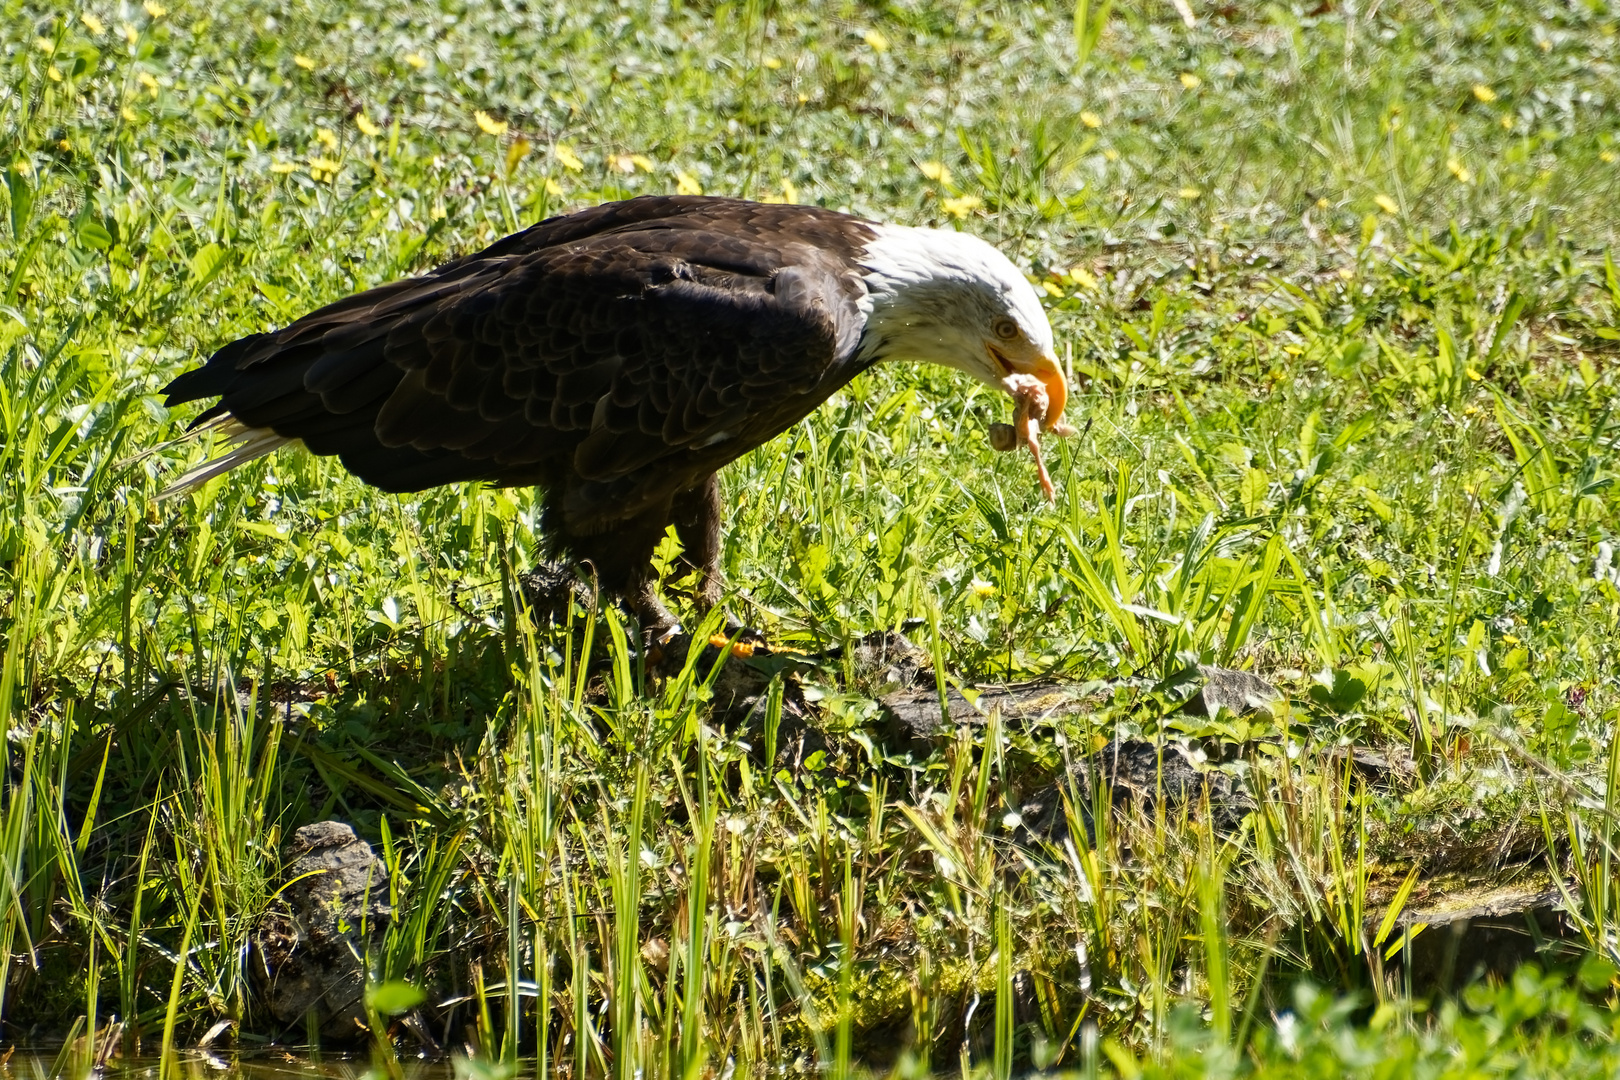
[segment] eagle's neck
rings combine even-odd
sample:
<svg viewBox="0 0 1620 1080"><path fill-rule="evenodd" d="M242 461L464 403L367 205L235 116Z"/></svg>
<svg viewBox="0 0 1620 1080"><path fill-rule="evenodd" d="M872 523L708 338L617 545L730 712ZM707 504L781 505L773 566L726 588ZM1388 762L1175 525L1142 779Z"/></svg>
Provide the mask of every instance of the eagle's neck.
<svg viewBox="0 0 1620 1080"><path fill-rule="evenodd" d="M982 328L989 325L1003 305L1006 289L1027 286L1002 254L989 244L969 234L948 230L877 225L858 262L867 290L860 307L866 320L856 359L868 363L891 359L941 364L984 380Z"/></svg>

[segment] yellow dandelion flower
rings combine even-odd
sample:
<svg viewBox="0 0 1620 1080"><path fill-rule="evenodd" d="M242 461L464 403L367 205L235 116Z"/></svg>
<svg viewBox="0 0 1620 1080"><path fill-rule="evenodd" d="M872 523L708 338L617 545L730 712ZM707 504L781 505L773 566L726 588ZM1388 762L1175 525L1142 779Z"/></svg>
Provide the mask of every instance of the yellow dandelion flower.
<svg viewBox="0 0 1620 1080"><path fill-rule="evenodd" d="M879 31L874 29L866 32L863 36L864 42L875 51L884 53L889 47L890 43L888 38Z"/></svg>
<svg viewBox="0 0 1620 1080"><path fill-rule="evenodd" d="M937 161L928 161L919 164L918 169L927 178L948 186L952 181L951 174L947 166Z"/></svg>
<svg viewBox="0 0 1620 1080"><path fill-rule="evenodd" d="M1613 151L1603 150L1599 156L1601 161L1611 164L1620 159Z"/></svg>
<svg viewBox="0 0 1620 1080"><path fill-rule="evenodd" d="M168 9L154 0L144 0L143 6L150 17L155 20L163 18L168 13Z"/></svg>
<svg viewBox="0 0 1620 1080"><path fill-rule="evenodd" d="M1472 92L1476 99L1483 103L1491 103L1497 100L1498 96L1494 90L1489 86L1481 83L1473 85Z"/></svg>
<svg viewBox="0 0 1620 1080"><path fill-rule="evenodd" d="M1520 638L1512 634L1508 634L1504 633L1502 636L1502 641L1509 644L1518 644L1522 641Z"/></svg>
<svg viewBox="0 0 1620 1080"><path fill-rule="evenodd" d="M335 173L341 168L341 164L333 159L323 156L311 157L308 163L311 169L329 173Z"/></svg>
<svg viewBox="0 0 1620 1080"><path fill-rule="evenodd" d="M59 150L65 153L71 153L73 149L72 143L67 138L63 138L57 141L57 146Z"/></svg>
<svg viewBox="0 0 1620 1080"><path fill-rule="evenodd" d="M139 39L139 32L133 24L126 22L121 25L119 29L120 34L125 38L128 43L133 45Z"/></svg>
<svg viewBox="0 0 1620 1080"><path fill-rule="evenodd" d="M1083 111L1080 115L1080 120L1086 128L1096 129L1102 127L1102 119L1097 113L1090 111Z"/></svg>
<svg viewBox="0 0 1620 1080"><path fill-rule="evenodd" d="M445 219L447 215L446 209L441 203L433 207L430 212L430 220L436 221Z"/></svg>
<svg viewBox="0 0 1620 1080"><path fill-rule="evenodd" d="M559 144L554 148L553 153L557 161L570 171L578 172L584 170L584 162L571 147L565 144Z"/></svg>
<svg viewBox="0 0 1620 1080"><path fill-rule="evenodd" d="M1375 204L1383 211L1388 214L1394 215L1399 213L1399 207L1395 200L1386 194L1380 194L1374 197Z"/></svg>
<svg viewBox="0 0 1620 1080"><path fill-rule="evenodd" d="M297 170L297 166L290 162L276 162L271 164L270 170L273 174L282 175L289 174Z"/></svg>
<svg viewBox="0 0 1620 1080"><path fill-rule="evenodd" d="M974 210L982 205L982 200L977 196L969 195L944 199L941 204L946 213L959 219L967 217Z"/></svg>
<svg viewBox="0 0 1620 1080"><path fill-rule="evenodd" d="M63 73L53 64L47 67L47 75L53 82L61 82L63 79Z"/></svg>
<svg viewBox="0 0 1620 1080"><path fill-rule="evenodd" d="M1190 90L1194 89L1201 85L1201 78L1195 74L1188 72L1184 72L1179 75L1179 80L1181 84L1185 89Z"/></svg>
<svg viewBox="0 0 1620 1080"><path fill-rule="evenodd" d="M792 204L798 202L798 190L790 179L784 178L781 183L781 194L768 193L761 196L760 201L769 204Z"/></svg>
<svg viewBox="0 0 1620 1080"><path fill-rule="evenodd" d="M1482 381L1483 377L1480 373L1470 367L1465 369L1467 377L1472 381Z"/></svg>
<svg viewBox="0 0 1620 1080"><path fill-rule="evenodd" d="M976 577L970 584L969 588L974 595L981 598L988 598L996 595L997 589L992 583Z"/></svg>
<svg viewBox="0 0 1620 1080"><path fill-rule="evenodd" d="M808 94L802 92L798 94L797 100L799 104L806 104L810 101Z"/></svg>
<svg viewBox="0 0 1620 1080"><path fill-rule="evenodd" d="M505 134L510 126L507 122L494 119L489 113L483 110L476 110L474 116L477 126L485 133L497 137Z"/></svg>
<svg viewBox="0 0 1620 1080"><path fill-rule="evenodd" d="M1302 347L1291 345L1283 346L1283 351L1290 356L1297 357L1303 354L1304 350Z"/></svg>
<svg viewBox="0 0 1620 1080"><path fill-rule="evenodd" d="M1078 285L1087 289L1094 289L1097 284L1095 277L1083 267L1075 266L1068 269L1067 276Z"/></svg>
<svg viewBox="0 0 1620 1080"><path fill-rule="evenodd" d="M780 69L783 65L783 61L779 58L772 56L768 56L763 59L763 64L767 69L774 70Z"/></svg>
<svg viewBox="0 0 1620 1080"><path fill-rule="evenodd" d="M1185 186L1178 190L1179 197L1185 200L1195 200L1201 197L1202 193L1199 188L1191 186Z"/></svg>
<svg viewBox="0 0 1620 1080"><path fill-rule="evenodd" d="M1511 130L1514 125L1514 120L1512 114L1505 114L1501 117L1500 124L1504 130Z"/></svg>
<svg viewBox="0 0 1620 1080"><path fill-rule="evenodd" d="M293 61L296 66L305 70L315 70L316 63L313 59L301 54L294 54Z"/></svg>
<svg viewBox="0 0 1620 1080"><path fill-rule="evenodd" d="M1317 208L1325 210L1330 207L1329 201L1324 197L1319 197L1316 203Z"/></svg>
<svg viewBox="0 0 1620 1080"><path fill-rule="evenodd" d="M137 121L138 116L132 107L126 104L120 108L120 116L127 122L133 123Z"/></svg>
<svg viewBox="0 0 1620 1080"><path fill-rule="evenodd" d="M40 37L35 40L35 48L47 55L53 55L56 48L56 43L51 39Z"/></svg>
<svg viewBox="0 0 1620 1080"><path fill-rule="evenodd" d="M552 197L560 197L564 194L563 187L554 179L549 177L544 180L544 188L548 195Z"/></svg>
<svg viewBox="0 0 1620 1080"><path fill-rule="evenodd" d="M1051 297L1061 299L1065 295L1063 289L1057 284L1049 280L1041 282L1043 290Z"/></svg>
<svg viewBox="0 0 1620 1080"><path fill-rule="evenodd" d="M704 192L698 180L689 173L684 171L677 171L676 175L677 185L677 194L684 195L700 195Z"/></svg>
<svg viewBox="0 0 1620 1080"><path fill-rule="evenodd" d="M1447 165L1448 169L1460 183L1467 184L1472 181L1472 174L1456 157L1448 158Z"/></svg>
<svg viewBox="0 0 1620 1080"><path fill-rule="evenodd" d="M369 137L374 137L380 134L382 129L376 124L363 112L356 115L354 122L357 128L365 135Z"/></svg>
<svg viewBox="0 0 1620 1080"><path fill-rule="evenodd" d="M427 59L419 53L414 52L406 54L403 58L406 64L418 70L424 69L428 64Z"/></svg>
<svg viewBox="0 0 1620 1080"><path fill-rule="evenodd" d="M532 149L532 144L526 139L519 137L512 142L507 151L505 158L505 169L506 175L510 176L514 173L518 166L528 155Z"/></svg>
<svg viewBox="0 0 1620 1080"><path fill-rule="evenodd" d="M137 74L137 82L148 90L149 94L154 98L158 96L160 87L158 82L154 76L148 72L143 71Z"/></svg>
<svg viewBox="0 0 1620 1080"><path fill-rule="evenodd" d="M331 130L324 127L317 127L315 134L316 141L331 150L336 150L340 144L337 135Z"/></svg>
<svg viewBox="0 0 1620 1080"><path fill-rule="evenodd" d="M1351 267L1342 267L1337 270L1337 274L1342 280L1349 281L1354 279L1355 275L1355 269Z"/></svg>
<svg viewBox="0 0 1620 1080"><path fill-rule="evenodd" d="M93 14L87 12L80 15L80 19L84 26L93 34L98 36L105 33L105 25L98 17Z"/></svg>
<svg viewBox="0 0 1620 1080"><path fill-rule="evenodd" d="M1118 161L1120 157L1119 151L1111 147L1104 149L1103 155L1106 161L1113 162Z"/></svg>
<svg viewBox="0 0 1620 1080"><path fill-rule="evenodd" d="M656 171L656 164L652 159L645 155L641 154L632 154L629 159L637 168L644 172L649 173Z"/></svg>

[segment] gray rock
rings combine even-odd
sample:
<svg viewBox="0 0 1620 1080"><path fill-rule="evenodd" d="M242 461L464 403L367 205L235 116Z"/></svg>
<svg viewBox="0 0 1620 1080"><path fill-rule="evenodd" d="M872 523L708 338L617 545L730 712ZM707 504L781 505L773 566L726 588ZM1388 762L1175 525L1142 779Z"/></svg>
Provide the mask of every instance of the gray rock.
<svg viewBox="0 0 1620 1080"><path fill-rule="evenodd" d="M785 769L796 775L808 755L827 748L826 738L812 723L814 711L805 698L802 685L790 664L783 664L766 651L751 658L732 657L723 664L711 685L712 701L711 721L729 732L746 735L753 760L774 770ZM766 761L770 685L775 676L782 681L781 708L775 740L776 753L773 761Z"/></svg>
<svg viewBox="0 0 1620 1080"><path fill-rule="evenodd" d="M1377 751L1361 747L1338 747L1331 752L1330 758L1335 764L1347 761L1355 775L1374 787L1387 788L1408 780L1417 774L1416 764L1409 754L1396 750Z"/></svg>
<svg viewBox="0 0 1620 1080"><path fill-rule="evenodd" d="M1284 696L1277 688L1250 672L1201 664L1184 670L1161 685L1170 692L1190 686L1194 688L1182 707L1182 711L1193 716L1214 717L1224 708L1235 717L1258 711L1269 713Z"/></svg>
<svg viewBox="0 0 1620 1080"><path fill-rule="evenodd" d="M851 659L855 679L872 693L880 695L933 684L930 657L902 634L890 631L876 631L866 635L853 647Z"/></svg>
<svg viewBox="0 0 1620 1080"><path fill-rule="evenodd" d="M327 820L297 829L283 854L287 883L280 894L286 908L269 913L260 929L259 941L266 978L264 1002L271 1014L281 1023L308 1023L329 1039L353 1038L363 1033L366 1019L363 998L367 970L366 959L378 946L392 913L388 903L388 870L348 824Z"/></svg>
<svg viewBox="0 0 1620 1080"><path fill-rule="evenodd" d="M1234 831L1256 804L1237 777L1219 770L1202 766L1184 746L1173 742L1160 745L1141 740L1114 740L1095 753L1076 762L1072 770L1073 790L1080 803L1075 808L1088 834L1094 834L1092 811L1100 783L1113 808L1135 807L1141 813L1152 813L1161 800L1168 812L1202 813L1206 798L1213 824L1221 831ZM1042 790L1022 806L1020 816L1030 834L1061 843L1069 834L1062 802L1063 786L1056 784Z"/></svg>
<svg viewBox="0 0 1620 1080"><path fill-rule="evenodd" d="M1071 712L1101 684L1067 684L1049 680L1015 685L984 685L968 694L949 686L943 710L927 658L897 634L898 643L865 641L858 653L867 669L881 672L877 681L890 690L878 696L887 722L882 733L886 743L920 748L953 734L959 726L981 727L995 709L1006 719L1029 723L1049 720ZM1235 715L1272 710L1283 694L1269 683L1251 673L1207 665L1191 666L1160 684L1157 689L1184 700L1181 710L1193 716L1216 716L1222 708ZM892 659L888 664L875 658L885 644Z"/></svg>
<svg viewBox="0 0 1620 1080"><path fill-rule="evenodd" d="M1528 886L1492 884L1456 890L1424 900L1421 905L1408 908L1398 916L1388 938L1376 947L1386 949L1411 930L1414 934L1390 963L1415 993L1450 992L1486 975L1507 977L1522 963L1548 953L1574 953L1577 936L1564 913L1560 889L1545 886L1546 879ZM1365 929L1368 940L1373 942L1384 916L1380 913L1368 919Z"/></svg>
<svg viewBox="0 0 1620 1080"><path fill-rule="evenodd" d="M993 711L999 711L1004 720L1032 723L1052 720L1073 711L1077 698L1076 686L1044 682L1007 686L985 686L977 688L972 699L954 687L948 687L943 711L937 688L929 674L927 686L895 691L879 697L886 721L882 736L886 745L923 747L953 736L958 726L983 727Z"/></svg>

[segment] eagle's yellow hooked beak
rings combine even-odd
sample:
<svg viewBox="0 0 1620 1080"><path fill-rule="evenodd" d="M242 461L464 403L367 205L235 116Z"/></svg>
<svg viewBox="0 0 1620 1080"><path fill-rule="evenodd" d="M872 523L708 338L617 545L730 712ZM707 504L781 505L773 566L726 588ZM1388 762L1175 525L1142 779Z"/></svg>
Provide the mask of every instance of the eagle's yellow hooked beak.
<svg viewBox="0 0 1620 1080"><path fill-rule="evenodd" d="M1000 386L1017 399L1028 394L1031 378L1044 390L1045 410L1034 417L1039 421L1042 430L1065 436L1074 430L1062 420L1068 397L1067 380L1054 354L1020 342L986 343L993 365L1001 376Z"/></svg>

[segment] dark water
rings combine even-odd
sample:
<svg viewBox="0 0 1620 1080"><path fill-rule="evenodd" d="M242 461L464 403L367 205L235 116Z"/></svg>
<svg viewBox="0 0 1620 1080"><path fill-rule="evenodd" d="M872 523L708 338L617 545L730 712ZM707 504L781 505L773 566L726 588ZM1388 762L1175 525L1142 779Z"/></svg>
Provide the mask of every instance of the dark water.
<svg viewBox="0 0 1620 1080"><path fill-rule="evenodd" d="M348 1056L324 1054L310 1057L276 1050L251 1052L177 1051L166 1070L161 1069L159 1057L114 1058L98 1071L54 1054L17 1050L0 1068L0 1080L203 1080L360 1080L369 1076L375 1080L390 1080L389 1071L365 1055ZM450 1080L459 1075L468 1080L483 1080L504 1074L488 1067L456 1070L448 1058L432 1061L405 1059L398 1063L403 1080ZM520 1062L511 1077L533 1075L534 1062Z"/></svg>

